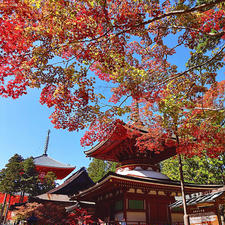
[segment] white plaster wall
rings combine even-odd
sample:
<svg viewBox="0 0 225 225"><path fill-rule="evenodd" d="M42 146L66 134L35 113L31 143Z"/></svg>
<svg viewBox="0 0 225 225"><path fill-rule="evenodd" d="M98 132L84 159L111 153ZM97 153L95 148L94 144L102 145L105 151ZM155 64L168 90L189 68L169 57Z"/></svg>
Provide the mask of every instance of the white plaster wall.
<svg viewBox="0 0 225 225"><path fill-rule="evenodd" d="M131 170L130 171L129 167L125 167L123 168L118 168L116 171L117 174L124 175L133 176L142 177L151 178L160 179L164 179L169 180L169 178L165 175L159 172L155 171L154 171L151 169L150 168L146 170L141 169L143 168L137 167L135 169Z"/></svg>

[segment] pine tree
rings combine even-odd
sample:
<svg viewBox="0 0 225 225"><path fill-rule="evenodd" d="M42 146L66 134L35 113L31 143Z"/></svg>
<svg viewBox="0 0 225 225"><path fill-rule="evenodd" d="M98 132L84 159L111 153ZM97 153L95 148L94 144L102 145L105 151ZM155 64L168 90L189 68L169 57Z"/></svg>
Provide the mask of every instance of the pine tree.
<svg viewBox="0 0 225 225"><path fill-rule="evenodd" d="M24 159L23 158L23 157L17 154L14 155L14 156L10 158L4 169L1 170L0 175L0 191L4 193L12 194L17 192L20 191L21 187L21 174L23 170L23 166L22 163Z"/></svg>
<svg viewBox="0 0 225 225"><path fill-rule="evenodd" d="M9 194L14 194L17 192L26 193L33 196L41 194L46 192L50 190L55 187L55 180L56 178L54 173L52 172L47 173L45 177L43 179L39 179L39 176L32 158L28 158L24 160L22 156L15 154L14 156L10 158L8 163L6 164L5 168L2 169L0 173L0 192L6 193Z"/></svg>

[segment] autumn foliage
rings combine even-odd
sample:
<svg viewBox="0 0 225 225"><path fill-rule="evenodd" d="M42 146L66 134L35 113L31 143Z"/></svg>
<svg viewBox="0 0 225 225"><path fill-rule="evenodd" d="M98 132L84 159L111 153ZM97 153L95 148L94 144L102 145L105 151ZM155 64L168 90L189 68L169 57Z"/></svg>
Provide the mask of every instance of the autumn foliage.
<svg viewBox="0 0 225 225"><path fill-rule="evenodd" d="M144 125L149 128L149 133L138 141L141 150L148 148L161 150L162 140L166 140L166 144L171 145L174 140L178 146L178 151L187 154L200 154L205 151L212 157L224 151L224 85L224 81L218 83L217 78L217 71L224 66L224 55L225 23L224 0L206 1L180 1L114 0L85 0L81 1L63 0L8 0L0 4L0 33L1 37L0 44L0 94L4 97L16 98L27 93L28 88L41 88L40 102L55 109L50 118L57 128L67 129L71 131L90 128L82 140L82 145L89 145L101 140L109 134L117 118L130 115L129 120L136 116L135 105L139 105L139 113ZM170 61L170 57L176 54L178 48L184 49L190 53L189 59L184 59L186 67L179 68L177 64ZM101 85L110 86L110 92L102 91Z"/></svg>
<svg viewBox="0 0 225 225"><path fill-rule="evenodd" d="M86 224L90 224L94 221L93 220L88 214L86 210L85 209L75 208L72 212L68 213L65 209L65 205L61 205L57 203L37 203L35 202L31 203L26 203L25 205L17 207L17 209L13 211L15 215L13 219L18 221L21 220L29 221L31 217L35 218L35 224L41 224L39 225L48 224L61 224L59 225L66 224L81 224L79 223Z"/></svg>

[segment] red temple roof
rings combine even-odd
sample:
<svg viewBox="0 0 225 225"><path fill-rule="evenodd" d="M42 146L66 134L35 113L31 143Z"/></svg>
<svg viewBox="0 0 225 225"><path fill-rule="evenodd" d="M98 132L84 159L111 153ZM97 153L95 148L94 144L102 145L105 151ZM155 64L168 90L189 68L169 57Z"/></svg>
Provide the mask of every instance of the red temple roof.
<svg viewBox="0 0 225 225"><path fill-rule="evenodd" d="M42 178L49 172L51 171L52 172L56 175L57 179L62 179L64 178L72 172L75 168L76 167L66 164L64 164L53 159L48 156L47 153L49 141L50 130L48 130L48 133L46 138L46 142L44 150L44 154L40 156L34 158L34 163L38 172L39 172L39 176Z"/></svg>
<svg viewBox="0 0 225 225"><path fill-rule="evenodd" d="M67 164L64 164L55 160L51 158L46 154L44 154L35 158L34 159L34 163L36 167L36 168L41 175L43 172L43 176L48 172L52 171L53 172L54 172L57 178L58 179L62 179L66 177L69 174L75 169L75 167Z"/></svg>
<svg viewBox="0 0 225 225"><path fill-rule="evenodd" d="M163 179L144 178L122 175L117 174L113 172L109 172L93 186L83 191L76 195L71 198L72 199L91 201L95 201L96 196L105 194L121 189L126 189L133 188L136 186L139 188L143 188L153 190L163 190L167 191L176 192L178 196L180 192L180 181L167 180ZM219 188L223 185L205 185L199 184L185 183L185 189L187 194L190 194L198 192L204 192L211 191L214 189Z"/></svg>
<svg viewBox="0 0 225 225"><path fill-rule="evenodd" d="M99 143L89 150L85 151L86 157L93 157L98 159L119 162L123 164L139 163L156 164L172 156L176 155L176 147L165 147L165 150L158 153L151 149L143 152L139 151L138 147L136 145L136 138L148 132L146 128L138 128L132 125L128 125L121 122L122 123L117 123L115 128L110 136L106 140ZM127 135L132 132L136 135Z"/></svg>

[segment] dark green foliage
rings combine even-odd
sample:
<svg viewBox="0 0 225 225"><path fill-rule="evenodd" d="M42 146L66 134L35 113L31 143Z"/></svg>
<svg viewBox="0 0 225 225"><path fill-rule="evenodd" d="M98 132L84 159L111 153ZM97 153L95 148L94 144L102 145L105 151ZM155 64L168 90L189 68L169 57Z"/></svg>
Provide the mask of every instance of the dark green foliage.
<svg viewBox="0 0 225 225"><path fill-rule="evenodd" d="M20 191L21 187L21 174L23 170L23 166L22 163L24 159L20 155L16 154L14 156L10 158L4 169L1 170L0 175L0 191L4 193L12 194L16 192Z"/></svg>
<svg viewBox="0 0 225 225"><path fill-rule="evenodd" d="M23 165L23 172L21 178L21 189L25 192L31 194L29 195L34 195L37 193L35 193L37 188L38 182L38 174L35 168L35 166L32 158L27 158L29 159L24 160Z"/></svg>
<svg viewBox="0 0 225 225"><path fill-rule="evenodd" d="M43 179L40 180L32 158L27 158L29 159L24 160L23 165L23 173L21 179L23 186L22 190L29 194L33 196L41 194L46 192L54 188L55 186L56 175L52 172L48 172Z"/></svg>
<svg viewBox="0 0 225 225"><path fill-rule="evenodd" d="M54 173L50 171L51 172L49 172L45 175L44 179L40 180L39 179L38 186L38 187L36 195L39 194L45 193L52 189L56 186L55 179L56 181L56 177Z"/></svg>
<svg viewBox="0 0 225 225"><path fill-rule="evenodd" d="M199 157L195 156L191 158L186 158L182 157L183 167L184 177L184 181L187 182L191 183L208 184L222 184L224 183L225 171L225 156L223 155L222 155L218 158L210 158L205 156ZM179 172L178 161L177 157L176 157L166 160L161 163L162 169L161 167L161 172L168 176L170 179L175 180L180 180Z"/></svg>
<svg viewBox="0 0 225 225"><path fill-rule="evenodd" d="M110 171L113 171L113 173L116 169L116 165L118 165L114 162L111 162L97 159L93 159L91 163L90 163L88 168L87 169L89 175L91 179L95 182L97 182L99 180Z"/></svg>
<svg viewBox="0 0 225 225"><path fill-rule="evenodd" d="M21 155L15 154L14 156L10 158L8 163L6 164L5 168L0 171L0 192L11 194L15 194L17 192L26 193L33 196L44 193L50 190L55 187L55 182L54 182L56 178L53 172L49 172L41 181L39 178L38 173L36 170L35 165L32 158L23 159Z"/></svg>

